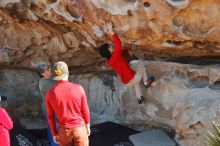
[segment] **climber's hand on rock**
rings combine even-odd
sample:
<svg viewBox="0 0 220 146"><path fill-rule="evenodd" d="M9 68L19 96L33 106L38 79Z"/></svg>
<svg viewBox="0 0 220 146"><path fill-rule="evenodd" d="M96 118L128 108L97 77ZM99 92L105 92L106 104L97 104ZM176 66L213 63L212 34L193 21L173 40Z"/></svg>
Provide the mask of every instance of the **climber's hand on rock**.
<svg viewBox="0 0 220 146"><path fill-rule="evenodd" d="M113 22L109 22L107 25L108 29L108 32L107 33L112 36L113 34L114 36L113 26Z"/></svg>

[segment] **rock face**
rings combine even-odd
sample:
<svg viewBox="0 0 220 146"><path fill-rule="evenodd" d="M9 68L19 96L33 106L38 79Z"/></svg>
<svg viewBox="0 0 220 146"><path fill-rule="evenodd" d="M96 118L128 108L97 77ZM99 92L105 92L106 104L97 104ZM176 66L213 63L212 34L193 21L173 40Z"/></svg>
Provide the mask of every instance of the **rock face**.
<svg viewBox="0 0 220 146"><path fill-rule="evenodd" d="M149 0L0 0L0 67L23 68L33 69L39 62L53 62L59 60L67 61L72 66L85 67L87 71L92 71L101 70L97 65L103 62L97 54L96 48L105 41L109 41L103 30L104 23L111 20L115 25L115 29L122 39L124 46L130 48L132 52L141 57L147 59L160 59L167 60L185 57L202 57L219 56L220 48L219 30L220 20L220 3L215 0L165 0L161 1Z"/></svg>
<svg viewBox="0 0 220 146"><path fill-rule="evenodd" d="M8 105L8 109L15 123L17 119L20 120L24 118L34 119L37 116L42 119L43 115L43 114L41 110L41 101L40 94L38 90L38 84L39 76L35 73L32 71L25 70L19 69L3 69L5 70L0 70L0 95L7 95L9 99Z"/></svg>
<svg viewBox="0 0 220 146"><path fill-rule="evenodd" d="M220 70L219 66L204 66L186 65L174 63L169 63L154 61L145 61L148 75L154 75L156 80L149 89L142 88L145 98L146 96L145 103L141 105L138 104L135 95L134 90L131 88L126 89L121 83L119 78L110 72L95 74L93 73L77 75L71 75L70 80L81 84L84 88L88 97L88 102L89 104L92 123L97 123L105 121L113 121L128 125L138 125L139 129L137 130L145 130L144 127L148 126L157 127L161 127L166 129L175 131L175 138L180 146L201 146L202 138L213 120L217 119L220 115L220 100L219 98L220 94L219 90ZM19 80L13 84L9 81L13 80L18 72L18 70L4 70L0 72L5 76L2 76L1 81L5 86L1 88L0 92L6 94L11 97L9 103L12 114L24 124L28 125L28 121L42 118L40 101L38 93L36 89L39 77L31 71L19 70ZM25 91L18 90L17 86L23 89L25 87ZM24 85L28 83L29 87ZM31 108L27 105L32 105Z"/></svg>
<svg viewBox="0 0 220 146"><path fill-rule="evenodd" d="M218 66L198 66L159 62L146 62L148 74L156 76L157 80L149 90L144 89L146 100L144 105L138 105L134 95L133 89L125 89L113 73L104 65L105 63L97 53L97 47L104 42L112 41L104 34L104 24L109 21L114 21L115 29L121 39L124 47L129 48L133 54L144 59L165 61L170 60L192 63L190 59L194 59L201 64L200 58L205 59L205 63L214 61L219 63L220 49L220 2L215 0L94 0L0 0L0 93L10 96L9 110L13 117L27 123L25 118L29 117L32 121L43 117L41 112L40 95L37 89L37 82L39 78L32 70L40 63L52 63L59 60L67 62L72 75L71 80L81 83L85 88L88 96L93 123L108 120L122 123L142 125L153 124L152 126L163 127L175 130L176 134L176 139L181 146L201 145L199 141L211 122L219 116L219 98L220 78Z"/></svg>
<svg viewBox="0 0 220 146"><path fill-rule="evenodd" d="M145 62L146 64L148 75L155 75L156 80L149 89L143 89L146 99L144 104L142 105L137 104L137 100L134 98L135 94L133 89L124 89L119 80L119 78L110 76L108 78L105 76L96 77L92 76L81 76L78 78L73 77L72 80L76 80L83 85L87 92L93 122L97 122L109 120L111 121L122 122L129 124L136 124L141 127L144 125L151 125L157 127L161 127L174 129L176 133L175 136L176 141L182 146L202 146L202 139L212 120L218 119L220 113L219 98L220 94L219 90L220 68L216 66L204 66L202 67L190 65L185 65L173 63L155 62Z"/></svg>

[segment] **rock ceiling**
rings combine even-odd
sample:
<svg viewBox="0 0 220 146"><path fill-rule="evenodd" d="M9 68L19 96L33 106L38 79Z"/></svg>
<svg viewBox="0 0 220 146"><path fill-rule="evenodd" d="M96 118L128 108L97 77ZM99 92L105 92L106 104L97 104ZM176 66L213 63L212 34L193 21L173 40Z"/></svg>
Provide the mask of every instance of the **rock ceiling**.
<svg viewBox="0 0 220 146"><path fill-rule="evenodd" d="M64 60L71 66L81 68L86 67L86 71L102 70L99 65L104 62L97 53L97 47L105 41L112 41L104 34L103 27L106 21L113 21L115 25L115 30L119 35L125 47L129 48L131 52L144 59L161 60L168 60L186 58L201 58L199 57L218 58L220 55L220 2L216 0L0 0L0 64L1 68L24 68L33 69L39 62L53 62L59 60Z"/></svg>

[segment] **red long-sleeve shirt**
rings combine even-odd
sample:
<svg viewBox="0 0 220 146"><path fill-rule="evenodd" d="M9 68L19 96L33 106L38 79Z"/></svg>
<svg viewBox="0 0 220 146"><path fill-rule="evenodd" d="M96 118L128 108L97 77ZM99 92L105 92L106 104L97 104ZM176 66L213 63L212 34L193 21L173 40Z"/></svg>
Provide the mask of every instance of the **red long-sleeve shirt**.
<svg viewBox="0 0 220 146"><path fill-rule="evenodd" d="M73 128L81 125L90 123L90 119L89 110L87 102L87 100L83 87L77 84L72 83L68 81L61 80L52 88L47 92L46 97L46 105L47 113L49 124L50 127L53 135L59 134L58 133L55 124L54 117L56 113L56 115L58 119L58 125L62 127L69 128Z"/></svg>
<svg viewBox="0 0 220 146"><path fill-rule="evenodd" d="M113 68L116 73L120 76L122 82L126 84L134 77L135 73L129 66L128 63L123 57L121 46L121 42L117 35L115 33L112 37L114 44L114 52L113 52L111 57L108 61L109 66Z"/></svg>
<svg viewBox="0 0 220 146"><path fill-rule="evenodd" d="M9 129L10 131L13 127L13 123L11 119L7 113L5 109L1 108L0 109L0 146L10 146Z"/></svg>

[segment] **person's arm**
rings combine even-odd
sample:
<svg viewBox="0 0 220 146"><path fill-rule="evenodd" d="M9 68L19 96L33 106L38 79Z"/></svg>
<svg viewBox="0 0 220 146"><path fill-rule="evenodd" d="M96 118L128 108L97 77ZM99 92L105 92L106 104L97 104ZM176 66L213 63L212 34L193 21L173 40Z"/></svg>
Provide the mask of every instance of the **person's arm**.
<svg viewBox="0 0 220 146"><path fill-rule="evenodd" d="M5 129L9 130L13 128L13 123L10 117L6 111L5 109L1 108L0 111L0 124L4 126Z"/></svg>
<svg viewBox="0 0 220 146"><path fill-rule="evenodd" d="M50 128L50 129L52 133L54 142L58 144L59 144L59 139L58 132L56 128L55 119L55 112L51 106L48 99L49 99L49 94L47 91L46 98L46 108L48 121Z"/></svg>
<svg viewBox="0 0 220 146"><path fill-rule="evenodd" d="M84 90L82 86L80 86L80 92L82 97L81 104L81 110L83 117L84 120L87 128L87 132L89 136L90 134L90 116L88 104L86 95Z"/></svg>
<svg viewBox="0 0 220 146"><path fill-rule="evenodd" d="M38 83L38 87L42 98L46 97L45 96L44 94L46 93L43 93L42 83L43 85L42 81L43 82L41 78Z"/></svg>
<svg viewBox="0 0 220 146"><path fill-rule="evenodd" d="M112 38L114 45L114 54L121 55L122 53L121 44L121 40L119 38L117 34L114 34L112 37Z"/></svg>
<svg viewBox="0 0 220 146"><path fill-rule="evenodd" d="M49 101L50 95L49 91L46 95L46 108L48 121L51 131L53 135L54 136L58 134L58 132L56 128L55 119L55 112L52 107Z"/></svg>
<svg viewBox="0 0 220 146"><path fill-rule="evenodd" d="M111 36L114 44L114 56L116 54L117 55L121 55L122 50L121 49L121 41L116 33L114 32L113 27L113 23L111 22L107 24L108 28L108 33L107 31L108 35L110 35Z"/></svg>

